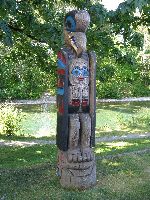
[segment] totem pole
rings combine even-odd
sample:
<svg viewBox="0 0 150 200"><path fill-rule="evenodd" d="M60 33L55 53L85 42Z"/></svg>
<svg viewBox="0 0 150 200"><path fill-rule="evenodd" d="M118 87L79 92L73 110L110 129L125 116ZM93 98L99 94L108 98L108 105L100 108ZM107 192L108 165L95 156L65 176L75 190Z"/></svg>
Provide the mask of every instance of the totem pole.
<svg viewBox="0 0 150 200"><path fill-rule="evenodd" d="M58 110L57 115L57 129L56 142L59 149L58 156L58 169L57 173L60 178L61 185L66 188L77 188L81 189L88 188L96 184L96 170L95 157L92 148L95 144L95 125L96 117L95 113L96 101L96 77L95 79L96 71L96 57L94 52L87 52L86 47L86 31L90 22L90 16L86 10L74 10L65 15L64 26L64 35L65 45L58 53L58 65L57 72L58 76L57 83L57 106Z"/></svg>

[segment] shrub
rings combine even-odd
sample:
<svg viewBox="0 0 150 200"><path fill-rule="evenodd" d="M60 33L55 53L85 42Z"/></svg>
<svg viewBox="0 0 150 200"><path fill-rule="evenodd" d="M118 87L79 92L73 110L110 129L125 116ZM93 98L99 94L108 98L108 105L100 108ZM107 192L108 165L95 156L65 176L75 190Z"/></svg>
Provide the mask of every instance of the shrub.
<svg viewBox="0 0 150 200"><path fill-rule="evenodd" d="M19 130L21 125L21 121L23 117L22 110L18 109L11 105L6 104L2 104L1 106L0 104L0 134L4 134L8 136L13 135L15 135L18 130Z"/></svg>

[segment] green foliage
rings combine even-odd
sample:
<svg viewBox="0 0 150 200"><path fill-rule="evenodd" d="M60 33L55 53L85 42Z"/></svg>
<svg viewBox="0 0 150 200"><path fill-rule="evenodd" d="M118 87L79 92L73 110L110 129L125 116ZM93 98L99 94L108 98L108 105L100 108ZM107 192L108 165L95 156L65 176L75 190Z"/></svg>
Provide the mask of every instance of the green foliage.
<svg viewBox="0 0 150 200"><path fill-rule="evenodd" d="M8 46L12 46L12 33L10 29L6 23L5 21L1 20L0 21L0 27L3 32L1 36L0 34L0 38L2 39L3 43L7 45Z"/></svg>
<svg viewBox="0 0 150 200"><path fill-rule="evenodd" d="M14 47L10 49L6 48L5 47L5 51L1 54L0 59L2 66L0 69L0 98L3 99L9 98L11 99L16 98L20 99L21 98L33 98L37 97L42 93L49 87L53 87L55 80L54 73L54 69L53 71L52 66L54 62L53 57L52 58L44 51L42 47L39 47L31 45L27 43L26 42L26 47L21 45L20 45L18 49ZM42 55L46 57L48 59L42 59ZM19 60L19 58L23 58L23 60ZM26 48L28 44L28 48L26 50Z"/></svg>
<svg viewBox="0 0 150 200"><path fill-rule="evenodd" d="M21 121L23 117L22 112L20 109L18 109L11 105L3 104L1 105L0 106L0 134L8 135L9 136L13 135L20 129Z"/></svg>
<svg viewBox="0 0 150 200"><path fill-rule="evenodd" d="M86 7L90 14L91 18L91 24L87 32L88 45L88 49L96 51L97 57L97 81L100 81L97 92L98 96L103 98L110 97L116 98L130 96L140 96L149 94L147 85L149 77L142 74L143 68L138 66L142 65L137 58L138 53L143 47L143 32L138 30L138 26L143 26L148 27L149 6L148 1L136 0L127 0L119 5L117 11L107 11L99 1L77 1L67 0L59 1L36 0L28 1L2 0L0 8L0 95L0 99L29 98L35 98L40 96L44 91L49 90L54 94L56 83L56 55L58 51L63 45L63 18L68 9L82 9ZM134 15L138 9L140 16ZM145 74L148 74L147 68L145 68ZM120 35L122 40L117 40ZM113 89L113 83L117 87ZM144 50L148 53L148 48ZM138 89L139 85L142 90ZM138 81L138 76L140 77Z"/></svg>
<svg viewBox="0 0 150 200"><path fill-rule="evenodd" d="M143 46L144 42L144 38L143 34L142 34L138 32L134 32L133 35L131 35L129 39L130 39L130 44L134 47L136 47L140 50Z"/></svg>

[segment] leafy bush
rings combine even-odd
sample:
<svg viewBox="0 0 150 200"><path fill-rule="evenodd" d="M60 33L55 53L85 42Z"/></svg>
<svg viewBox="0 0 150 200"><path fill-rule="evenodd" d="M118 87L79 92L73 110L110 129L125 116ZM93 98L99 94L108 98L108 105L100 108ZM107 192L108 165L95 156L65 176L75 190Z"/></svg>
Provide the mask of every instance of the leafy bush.
<svg viewBox="0 0 150 200"><path fill-rule="evenodd" d="M6 104L2 104L1 106L0 104L0 134L4 134L8 136L16 134L16 132L20 129L21 123L20 123L23 117L22 110L18 109L11 105Z"/></svg>

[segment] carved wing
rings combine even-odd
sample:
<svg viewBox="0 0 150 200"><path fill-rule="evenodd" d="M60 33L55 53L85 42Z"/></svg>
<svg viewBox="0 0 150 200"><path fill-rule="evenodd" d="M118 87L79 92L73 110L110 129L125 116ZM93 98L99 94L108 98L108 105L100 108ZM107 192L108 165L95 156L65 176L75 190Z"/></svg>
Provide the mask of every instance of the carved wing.
<svg viewBox="0 0 150 200"><path fill-rule="evenodd" d="M62 49L58 52L58 56L57 65L58 65L57 70L57 109L57 130L56 139L56 143L59 149L65 151L68 149L68 56L67 52L63 49Z"/></svg>
<svg viewBox="0 0 150 200"><path fill-rule="evenodd" d="M91 146L95 146L95 134L96 118L96 56L95 52L91 51L93 52L89 52L89 57L90 73L90 93L89 91L90 97L90 108L91 124Z"/></svg>

